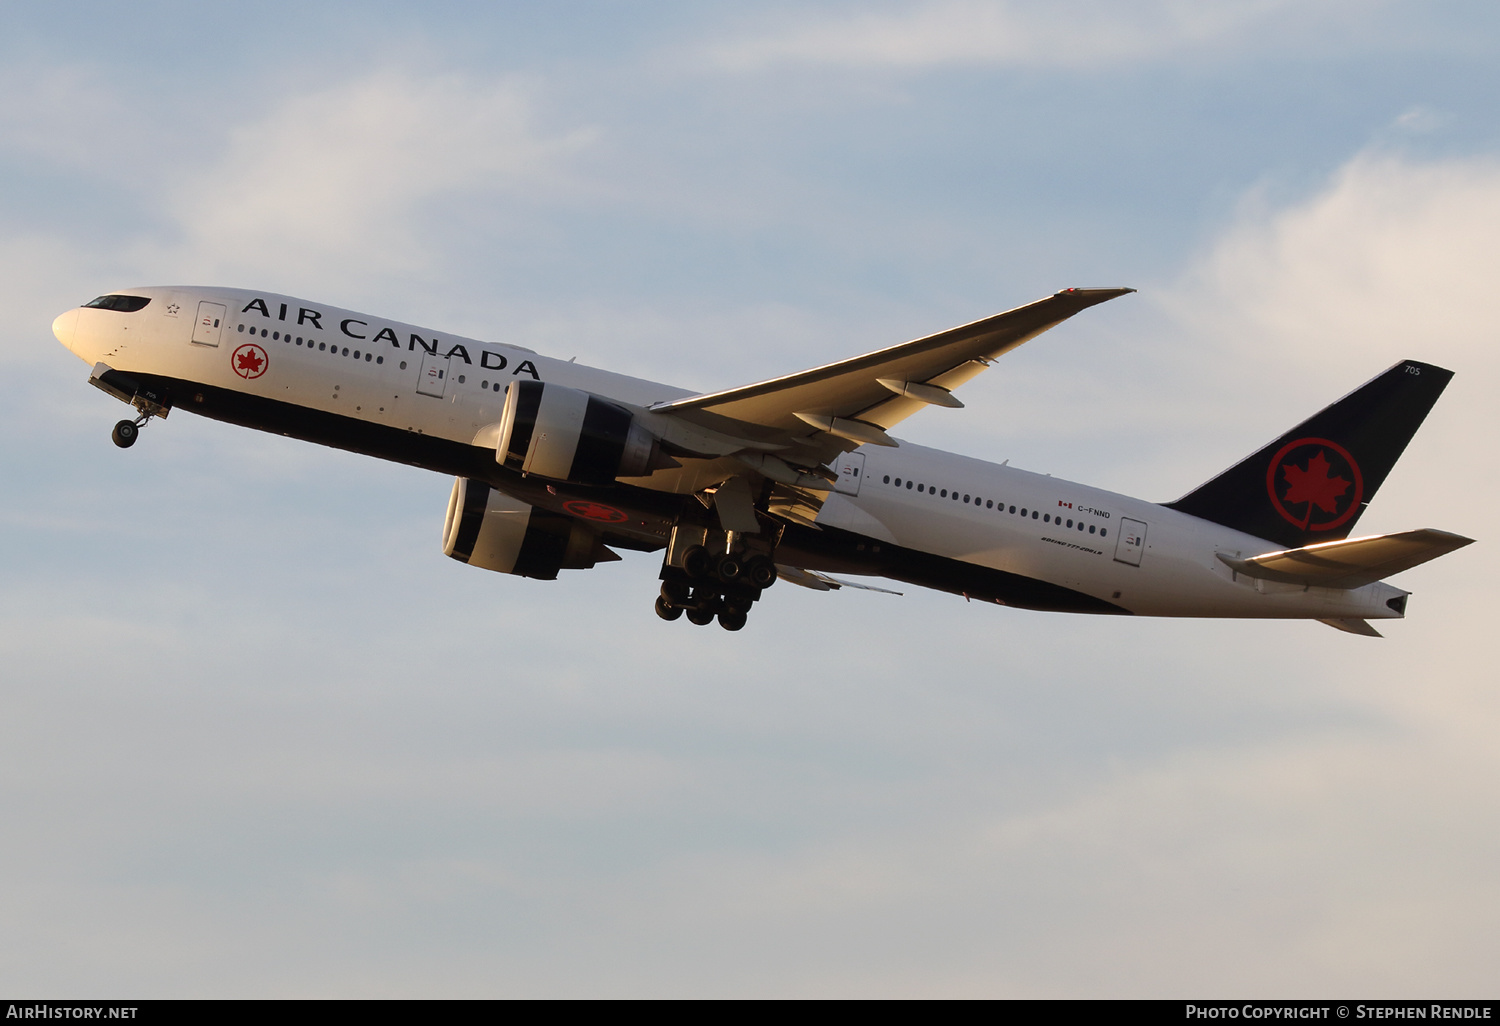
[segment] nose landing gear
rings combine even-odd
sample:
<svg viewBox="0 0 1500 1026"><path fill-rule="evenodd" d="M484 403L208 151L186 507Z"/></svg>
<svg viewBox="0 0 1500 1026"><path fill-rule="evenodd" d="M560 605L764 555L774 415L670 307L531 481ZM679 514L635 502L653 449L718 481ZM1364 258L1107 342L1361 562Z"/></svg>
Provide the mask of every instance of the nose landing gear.
<svg viewBox="0 0 1500 1026"><path fill-rule="evenodd" d="M141 429L155 416L163 417L167 415L168 407L138 395L131 400L132 404L139 412L139 416L133 420L121 420L115 426L111 435L114 444L121 448L129 448L137 441Z"/></svg>

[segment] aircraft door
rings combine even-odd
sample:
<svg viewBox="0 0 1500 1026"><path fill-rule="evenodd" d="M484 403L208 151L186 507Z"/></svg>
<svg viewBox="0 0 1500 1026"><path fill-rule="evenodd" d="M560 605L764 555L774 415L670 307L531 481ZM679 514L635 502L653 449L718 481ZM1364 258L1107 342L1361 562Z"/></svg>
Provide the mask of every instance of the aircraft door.
<svg viewBox="0 0 1500 1026"><path fill-rule="evenodd" d="M425 352L420 365L417 393L440 398L444 396L450 369L448 358Z"/></svg>
<svg viewBox="0 0 1500 1026"><path fill-rule="evenodd" d="M197 317L191 341L198 344L213 346L219 346L222 327L226 312L226 306L208 301L201 301L198 305Z"/></svg>
<svg viewBox="0 0 1500 1026"><path fill-rule="evenodd" d="M1121 521L1119 529L1120 534L1114 560L1134 566L1140 566L1147 530L1146 523L1126 518Z"/></svg>
<svg viewBox="0 0 1500 1026"><path fill-rule="evenodd" d="M840 494L858 495L865 458L864 453L852 452L841 454L836 460L834 466L838 474L835 490Z"/></svg>

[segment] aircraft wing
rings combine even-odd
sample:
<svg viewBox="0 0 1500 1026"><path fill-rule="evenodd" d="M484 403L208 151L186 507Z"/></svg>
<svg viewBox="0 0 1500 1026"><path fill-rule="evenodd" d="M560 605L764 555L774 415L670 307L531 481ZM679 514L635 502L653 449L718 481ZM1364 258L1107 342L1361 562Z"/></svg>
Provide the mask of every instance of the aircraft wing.
<svg viewBox="0 0 1500 1026"><path fill-rule="evenodd" d="M729 422L756 426L760 439L779 434L807 440L822 434L857 443L894 444L884 432L926 405L961 407L951 390L985 370L989 362L1084 309L1134 291L1128 288L1074 288L975 322L858 357L737 388L676 399L649 407L653 413L676 416L735 434Z"/></svg>

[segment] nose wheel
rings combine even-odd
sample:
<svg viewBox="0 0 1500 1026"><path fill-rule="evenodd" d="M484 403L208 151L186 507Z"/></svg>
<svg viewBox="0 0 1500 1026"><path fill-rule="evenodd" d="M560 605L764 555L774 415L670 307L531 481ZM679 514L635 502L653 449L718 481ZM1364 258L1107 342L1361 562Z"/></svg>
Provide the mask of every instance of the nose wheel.
<svg viewBox="0 0 1500 1026"><path fill-rule="evenodd" d="M111 436L115 445L121 448L129 448L137 441L140 431L152 417L166 417L169 409L166 404L139 394L129 401L140 414L133 420L121 420L115 425Z"/></svg>
<svg viewBox="0 0 1500 1026"><path fill-rule="evenodd" d="M164 417L171 412L171 406L164 396L138 389L133 396L127 395L120 383L108 384L108 375L104 375L105 384L99 386L115 398L129 403L139 415L135 420L121 420L110 433L110 437L120 449L129 449L141 435L141 429L151 417ZM133 387L133 383L124 380L123 387ZM89 378L97 384L96 378Z"/></svg>
<svg viewBox="0 0 1500 1026"><path fill-rule="evenodd" d="M139 434L139 428L135 423L129 420L121 420L115 425L111 436L115 445L121 448L128 448L134 444Z"/></svg>
<svg viewBox="0 0 1500 1026"><path fill-rule="evenodd" d="M135 420L121 420L115 426L111 435L114 444L121 448L130 448L137 440L141 429L150 418L148 414L143 414Z"/></svg>

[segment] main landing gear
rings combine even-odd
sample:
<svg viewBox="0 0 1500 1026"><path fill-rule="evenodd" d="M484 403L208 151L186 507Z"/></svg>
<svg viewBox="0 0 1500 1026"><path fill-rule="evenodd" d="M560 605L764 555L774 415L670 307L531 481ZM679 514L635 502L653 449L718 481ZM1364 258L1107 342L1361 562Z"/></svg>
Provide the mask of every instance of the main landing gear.
<svg viewBox="0 0 1500 1026"><path fill-rule="evenodd" d="M703 627L716 619L724 629L736 632L745 626L751 606L778 578L770 544L760 536L747 536L680 525L675 528L663 567L661 593L654 606L658 615L669 622L685 615L690 622Z"/></svg>

